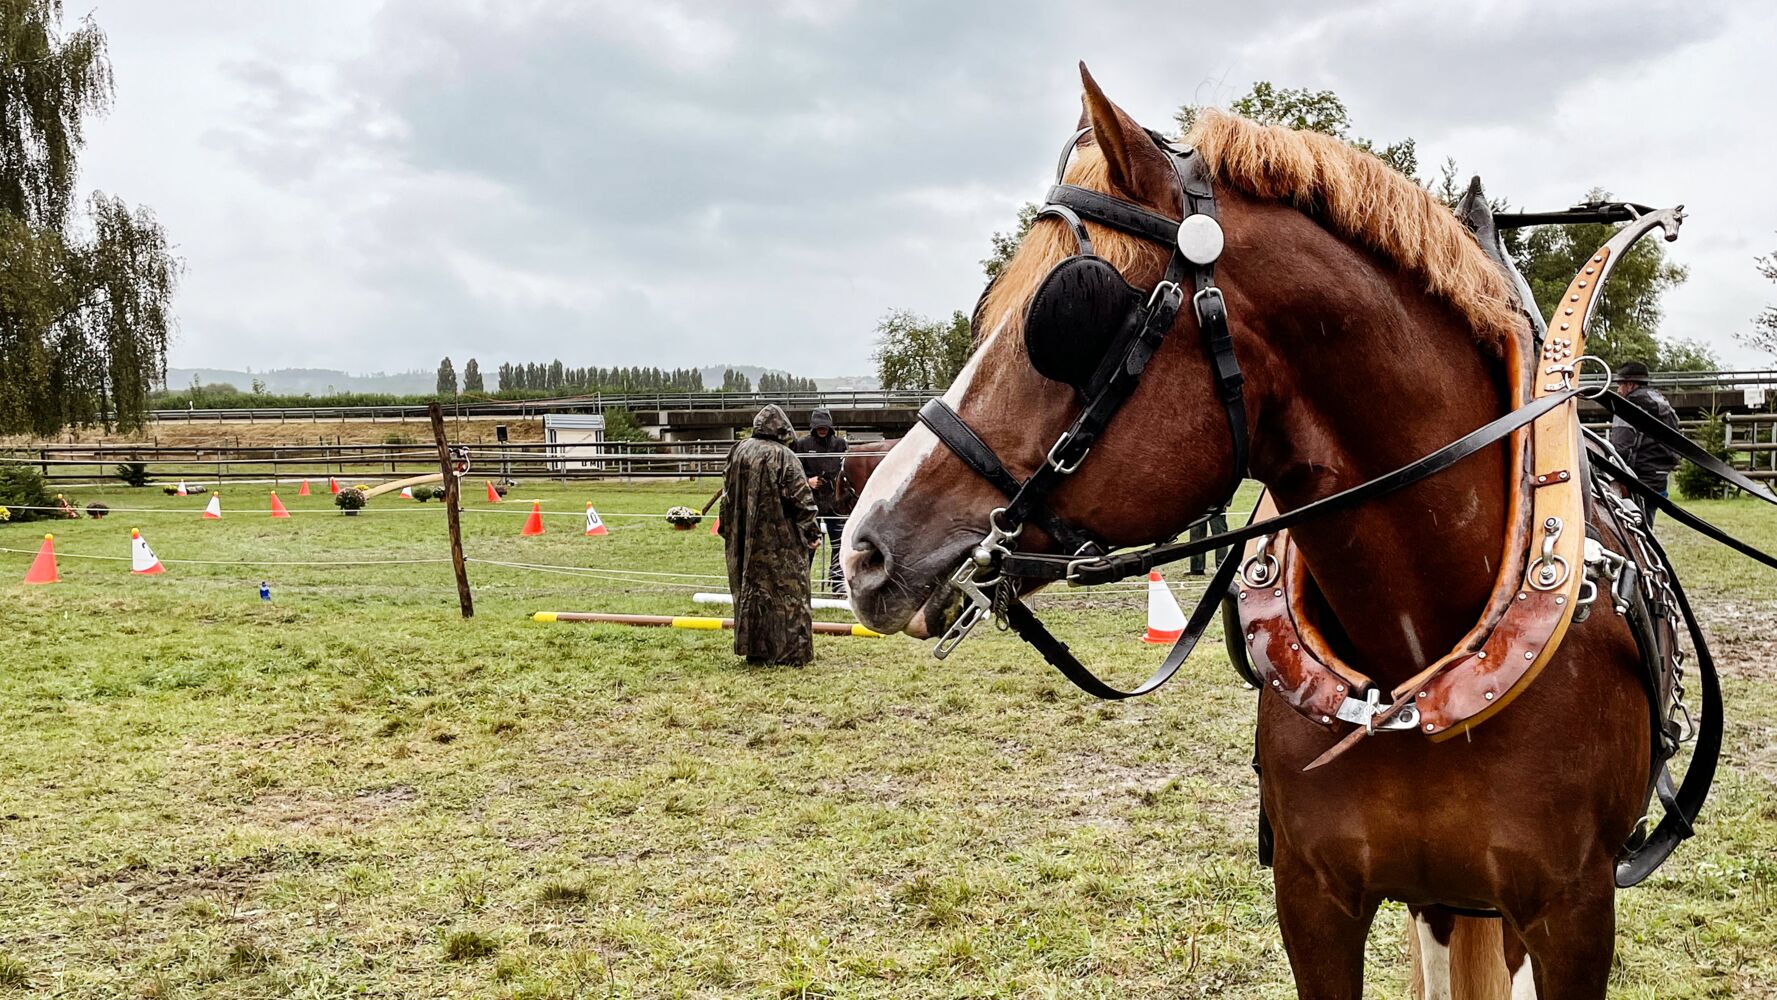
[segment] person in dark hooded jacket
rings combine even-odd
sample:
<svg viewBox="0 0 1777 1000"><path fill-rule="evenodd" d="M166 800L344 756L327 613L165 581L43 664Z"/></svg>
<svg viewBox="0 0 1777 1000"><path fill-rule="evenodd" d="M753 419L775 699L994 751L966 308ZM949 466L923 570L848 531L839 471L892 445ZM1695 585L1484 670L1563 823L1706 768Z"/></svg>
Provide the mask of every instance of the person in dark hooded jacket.
<svg viewBox="0 0 1777 1000"><path fill-rule="evenodd" d="M843 593L844 583L839 559L840 543L844 521L841 509L840 482L847 442L836 433L830 411L824 407L812 410L809 434L796 440L793 448L802 458L803 470L816 501L818 512L828 540L829 556L828 581L834 591Z"/></svg>
<svg viewBox="0 0 1777 1000"><path fill-rule="evenodd" d="M795 436L787 414L777 405L767 405L755 417L751 437L738 443L731 452L723 475L724 489L719 514L735 620L733 651L751 663L801 665L813 659L808 553L819 543L816 503L799 459L789 447Z"/></svg>
<svg viewBox="0 0 1777 1000"><path fill-rule="evenodd" d="M1609 440L1627 467L1644 484L1663 496L1667 495L1670 475L1680 462L1677 452L1668 445L1639 431L1617 416L1610 425ZM1679 422L1672 407L1662 394L1649 385L1650 372L1646 365L1639 362L1627 362L1616 371L1614 390L1674 430L1679 429ZM1657 507L1637 497L1646 524L1651 528Z"/></svg>

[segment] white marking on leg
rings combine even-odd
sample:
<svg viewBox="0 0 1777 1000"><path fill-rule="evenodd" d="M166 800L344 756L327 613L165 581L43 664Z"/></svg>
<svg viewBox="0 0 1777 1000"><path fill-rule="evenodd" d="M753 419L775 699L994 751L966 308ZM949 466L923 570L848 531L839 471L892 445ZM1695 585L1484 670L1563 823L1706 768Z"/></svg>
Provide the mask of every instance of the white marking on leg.
<svg viewBox="0 0 1777 1000"><path fill-rule="evenodd" d="M1424 1000L1452 1000L1450 953L1448 945L1437 941L1428 922L1421 917L1415 916L1413 922L1418 936L1424 992Z"/></svg>
<svg viewBox="0 0 1777 1000"><path fill-rule="evenodd" d="M1530 956L1526 955L1518 969L1512 974L1511 981L1512 985L1511 1000L1537 1000L1537 995Z"/></svg>

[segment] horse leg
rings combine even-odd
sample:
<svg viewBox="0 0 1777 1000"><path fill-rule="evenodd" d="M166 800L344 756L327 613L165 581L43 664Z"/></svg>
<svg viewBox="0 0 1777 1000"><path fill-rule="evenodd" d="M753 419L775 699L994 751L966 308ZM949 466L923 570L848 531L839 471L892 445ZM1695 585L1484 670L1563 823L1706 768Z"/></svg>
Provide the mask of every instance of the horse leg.
<svg viewBox="0 0 1777 1000"><path fill-rule="evenodd" d="M1505 926L1503 945L1505 963L1511 986L1510 1000L1539 1000L1536 988L1533 967L1524 942L1514 930Z"/></svg>
<svg viewBox="0 0 1777 1000"><path fill-rule="evenodd" d="M1614 954L1615 936L1614 899L1607 873L1601 890L1578 890L1546 905L1535 919L1518 929L1533 964L1536 1000L1604 1000ZM1514 976L1514 999L1520 984Z"/></svg>
<svg viewBox="0 0 1777 1000"><path fill-rule="evenodd" d="M1299 860L1288 858L1281 850L1274 861L1274 881L1279 925L1300 1000L1361 1000L1365 941L1378 903L1357 891L1331 886Z"/></svg>

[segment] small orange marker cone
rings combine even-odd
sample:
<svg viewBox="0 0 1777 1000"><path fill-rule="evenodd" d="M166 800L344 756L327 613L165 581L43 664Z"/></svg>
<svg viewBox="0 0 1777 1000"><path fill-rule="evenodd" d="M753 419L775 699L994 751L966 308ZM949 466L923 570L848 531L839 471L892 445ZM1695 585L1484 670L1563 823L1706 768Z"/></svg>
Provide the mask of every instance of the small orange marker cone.
<svg viewBox="0 0 1777 1000"><path fill-rule="evenodd" d="M340 488L335 477L329 477L329 488L331 494L337 494L340 492Z"/></svg>
<svg viewBox="0 0 1777 1000"><path fill-rule="evenodd" d="M305 477L301 482L298 494L300 496L307 496L311 495L311 489L308 481Z"/></svg>
<svg viewBox="0 0 1777 1000"><path fill-rule="evenodd" d="M719 536L720 520L719 515L714 519L710 533L711 536Z"/></svg>
<svg viewBox="0 0 1777 1000"><path fill-rule="evenodd" d="M1175 642L1182 634L1186 625L1185 616L1176 598L1157 569L1150 572L1148 580L1148 627L1142 641L1155 644L1169 644Z"/></svg>
<svg viewBox="0 0 1777 1000"><path fill-rule="evenodd" d="M46 534L38 552L26 573L23 582L30 585L51 584L60 582L53 545L53 534Z"/></svg>
<svg viewBox="0 0 1777 1000"><path fill-rule="evenodd" d="M414 499L414 495L411 487L404 487L401 491L399 495L401 498L410 499Z"/></svg>
<svg viewBox="0 0 1777 1000"><path fill-rule="evenodd" d="M152 575L165 573L165 569L141 536L138 529L132 528L131 535L131 574L136 575Z"/></svg>
<svg viewBox="0 0 1777 1000"><path fill-rule="evenodd" d="M487 493L487 498L489 503L500 503L502 499L491 481L486 481Z"/></svg>
<svg viewBox="0 0 1777 1000"><path fill-rule="evenodd" d="M201 515L202 519L221 519L220 496L218 492L212 492L210 501Z"/></svg>
<svg viewBox="0 0 1777 1000"><path fill-rule="evenodd" d="M177 486L175 495L182 497L189 495L187 489L185 482L182 479Z"/></svg>
<svg viewBox="0 0 1777 1000"><path fill-rule="evenodd" d="M544 531L540 509L540 501L533 501L533 507L521 531L521 536L531 536L542 535Z"/></svg>
<svg viewBox="0 0 1777 1000"><path fill-rule="evenodd" d="M607 528L593 506L591 502L587 502L586 509L585 536L603 536L609 533Z"/></svg>
<svg viewBox="0 0 1777 1000"><path fill-rule="evenodd" d="M270 495L270 516L273 518L288 518L291 516L283 504L274 489Z"/></svg>

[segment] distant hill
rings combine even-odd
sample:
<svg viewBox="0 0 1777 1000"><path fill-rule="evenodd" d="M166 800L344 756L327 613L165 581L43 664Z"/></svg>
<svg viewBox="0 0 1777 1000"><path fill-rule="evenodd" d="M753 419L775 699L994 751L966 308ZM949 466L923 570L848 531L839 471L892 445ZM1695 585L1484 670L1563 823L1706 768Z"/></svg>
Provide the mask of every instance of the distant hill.
<svg viewBox="0 0 1777 1000"><path fill-rule="evenodd" d="M322 396L343 393L383 393L399 395L430 393L436 388L436 371L419 370L392 374L380 373L353 375L344 371L323 369L279 369L257 372L201 368L195 369L169 368L166 388L176 390L188 387L195 376L204 385L230 383L243 392L251 391L253 379L264 380L266 392L272 394Z"/></svg>
<svg viewBox="0 0 1777 1000"><path fill-rule="evenodd" d="M735 370L744 374L756 385L761 375L769 372L782 375L793 374L803 377L809 377L800 373L793 373L761 366L740 364L705 366L700 369L705 387L717 388L721 387L724 370ZM815 382L822 391L855 390L875 390L881 386L875 375L863 376L848 376L814 377Z"/></svg>

